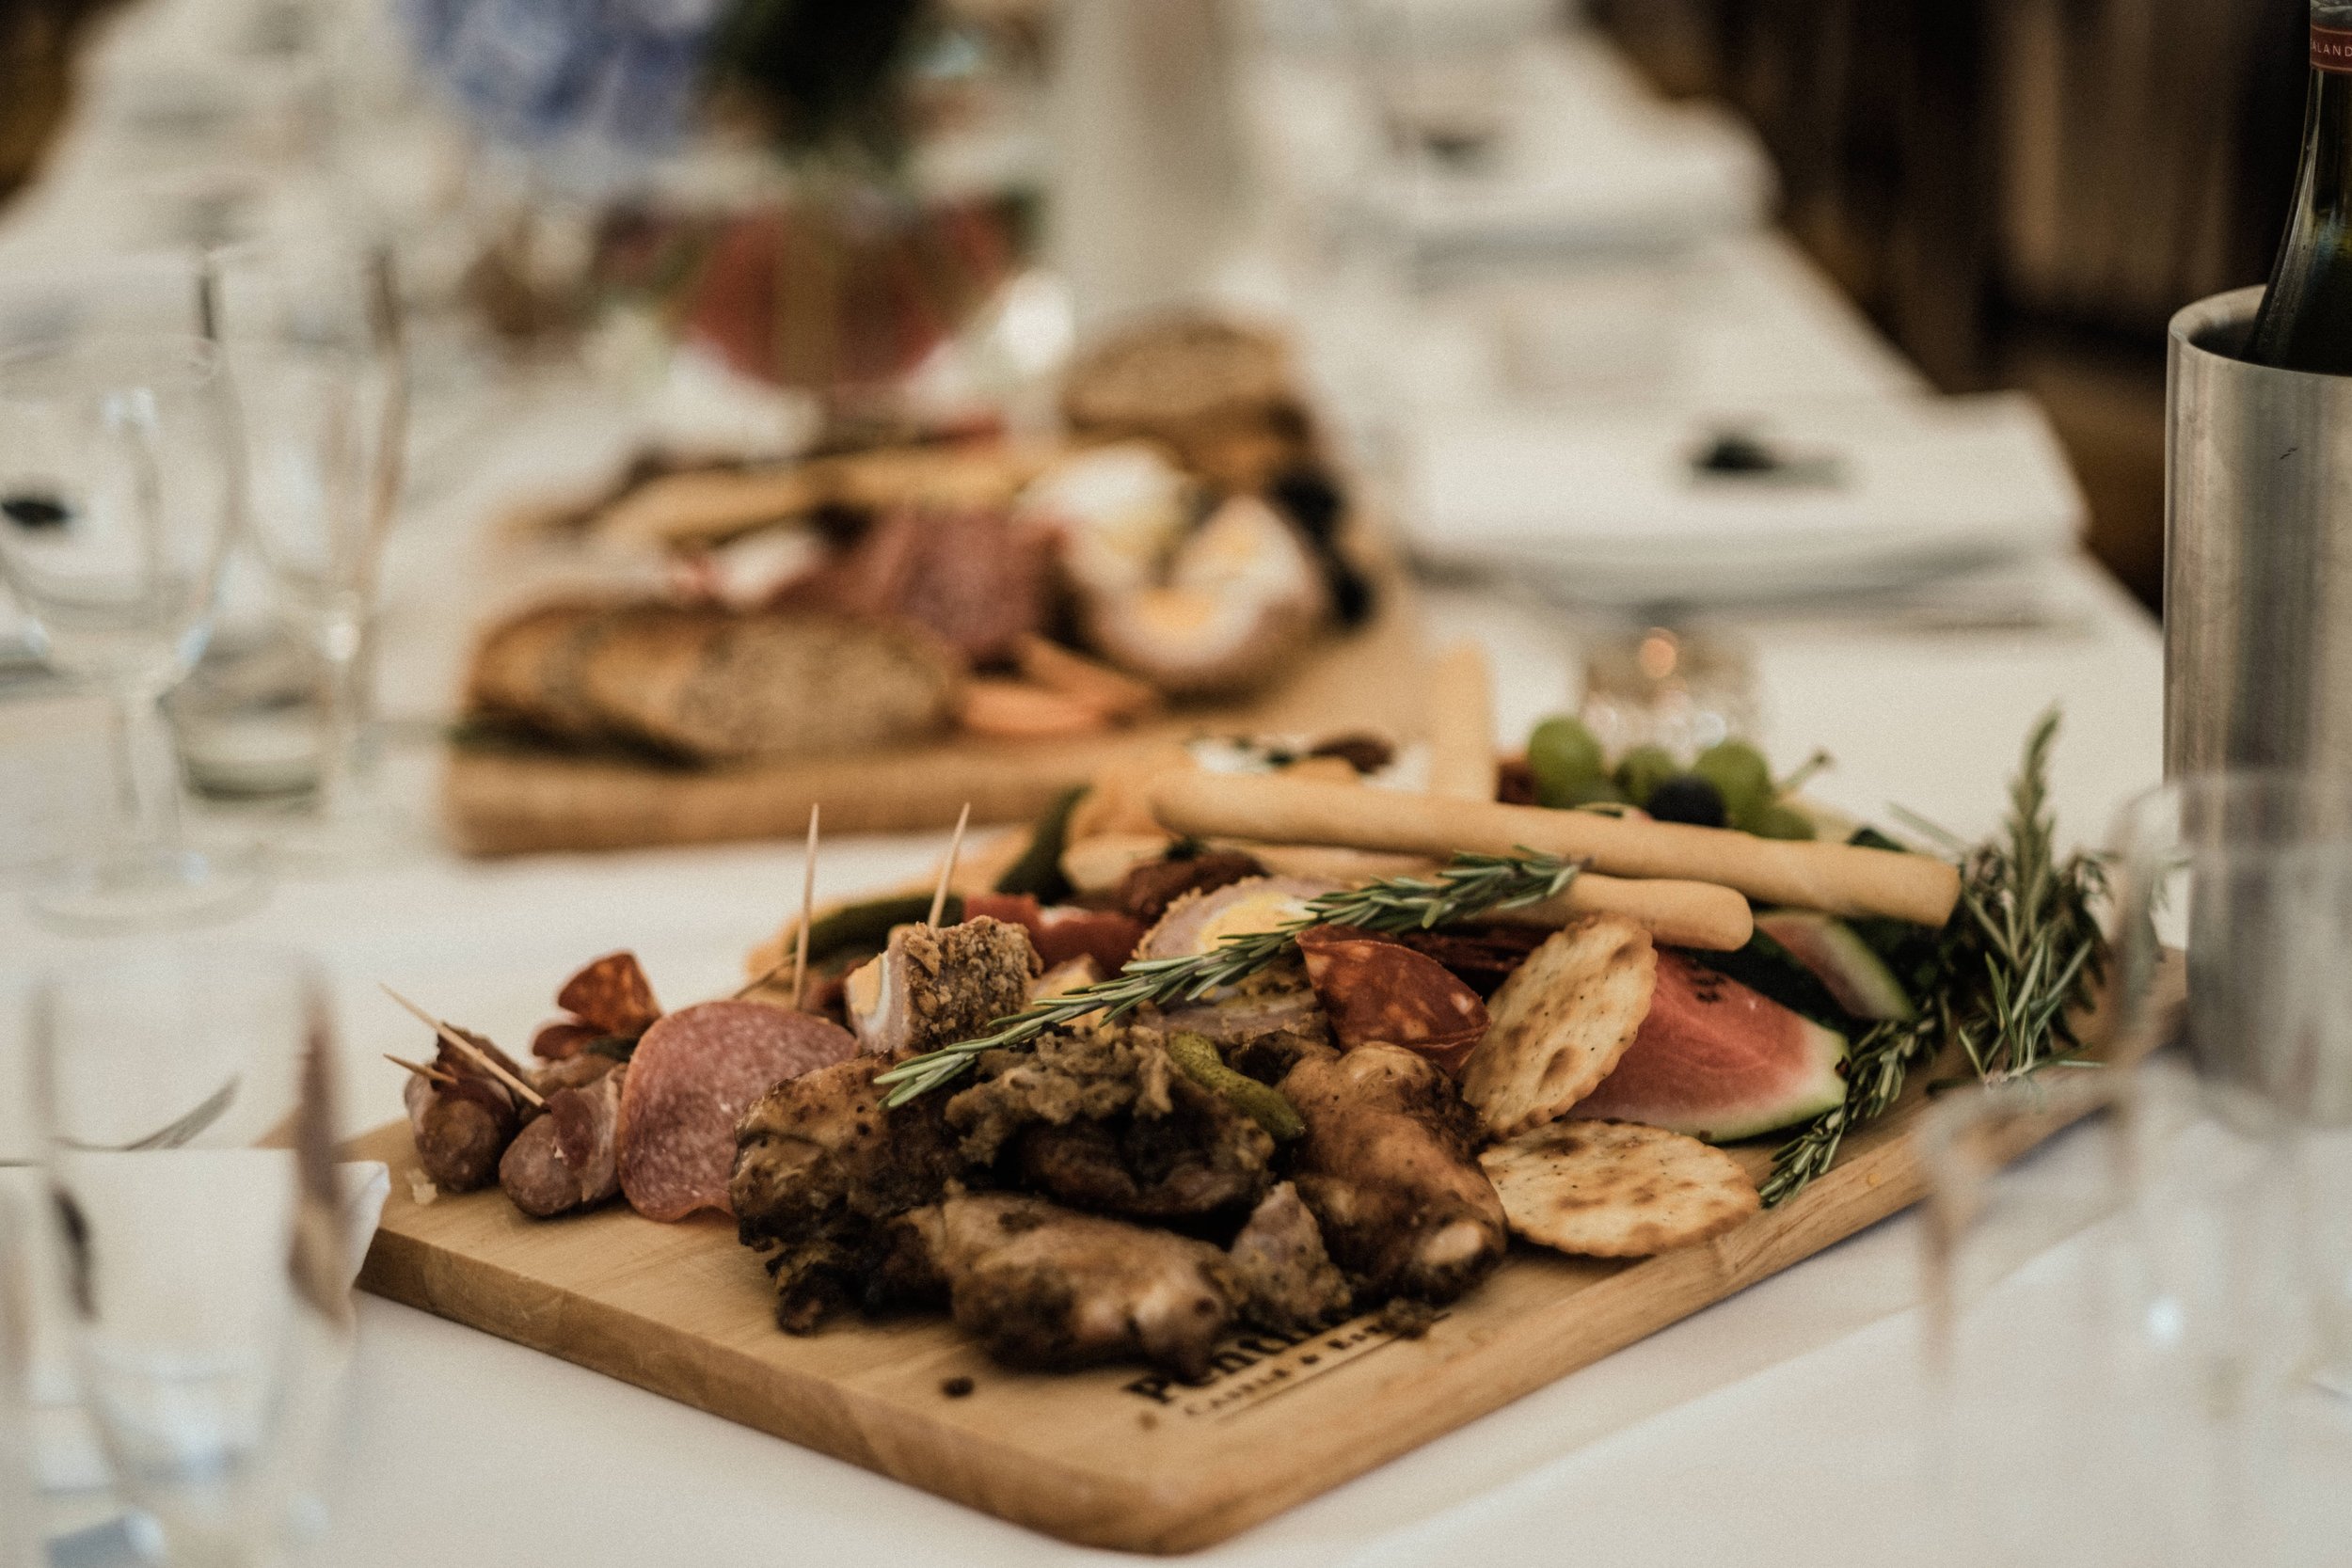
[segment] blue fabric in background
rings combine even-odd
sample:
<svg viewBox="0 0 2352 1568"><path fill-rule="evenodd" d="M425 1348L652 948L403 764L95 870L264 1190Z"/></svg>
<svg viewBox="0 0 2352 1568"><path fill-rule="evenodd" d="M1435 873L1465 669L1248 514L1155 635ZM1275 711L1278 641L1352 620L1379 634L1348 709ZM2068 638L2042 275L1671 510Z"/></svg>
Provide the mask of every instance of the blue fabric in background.
<svg viewBox="0 0 2352 1568"><path fill-rule="evenodd" d="M727 0L403 0L409 31L425 75L452 96L488 136L522 147L548 148L566 143L600 144L616 151L657 152L674 145L691 129L704 80L706 54Z"/></svg>

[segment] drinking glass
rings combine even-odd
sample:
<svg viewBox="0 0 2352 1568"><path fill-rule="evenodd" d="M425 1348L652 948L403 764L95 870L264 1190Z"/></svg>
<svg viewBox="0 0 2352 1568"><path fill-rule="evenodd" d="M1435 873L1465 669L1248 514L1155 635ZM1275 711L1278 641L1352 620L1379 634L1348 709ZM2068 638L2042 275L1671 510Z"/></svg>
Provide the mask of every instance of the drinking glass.
<svg viewBox="0 0 2352 1568"><path fill-rule="evenodd" d="M273 838L280 861L294 865L342 865L386 849L397 834L373 787L374 752L373 672L374 616L382 549L398 504L406 419L406 380L389 251L325 239L308 243L258 243L214 251L205 259L204 329L221 346L242 414L249 533L296 633L308 642L320 673L318 768L308 821Z"/></svg>
<svg viewBox="0 0 2352 1568"><path fill-rule="evenodd" d="M2312 1374L2352 1392L2352 781L2285 772L2240 771L2191 776L2152 793L2127 806L2118 831L2121 953L2126 999L2151 996L2161 953L2185 952L2188 1001L2165 1036L2187 1055L2201 1078L2239 1090L2275 1115L2281 1155L2294 1183L2299 1282L2313 1317Z"/></svg>
<svg viewBox="0 0 2352 1568"><path fill-rule="evenodd" d="M2127 806L2115 834L2112 997L2116 1054L2146 1066L2074 1069L1946 1097L1922 1126L1920 1154L1928 1184L1928 1366L1938 1418L1929 1460L1956 1562L2252 1565L2337 1562L2352 1524L2352 1402L2328 1391L2342 1366L2352 1167L2345 1129L2352 1034L2352 784L2278 773L2185 779ZM2036 1148L2039 1136L2080 1117L2087 1123Z"/></svg>
<svg viewBox="0 0 2352 1568"><path fill-rule="evenodd" d="M87 963L43 975L34 989L30 1029L53 1205L51 1228L67 1290L71 1346L85 1402L144 1550L174 1564L243 1565L276 1560L305 1504L319 1452L328 1445L353 1325L332 1156L329 1010L320 974L300 957L273 951L187 948Z"/></svg>
<svg viewBox="0 0 2352 1568"><path fill-rule="evenodd" d="M0 1188L0 1568L34 1568L40 1546L33 1491L29 1403L31 1302L21 1218L8 1191Z"/></svg>
<svg viewBox="0 0 2352 1568"><path fill-rule="evenodd" d="M205 642L237 514L240 479L232 413L216 352L194 337L74 338L0 357L0 570L25 616L38 651L56 670L100 682L111 701L117 815L110 843L95 855L65 861L38 879L31 896L37 913L65 927L102 929L170 923L222 911L256 896L263 884L249 859L194 850L181 838L177 785L161 736L159 700L190 668Z"/></svg>

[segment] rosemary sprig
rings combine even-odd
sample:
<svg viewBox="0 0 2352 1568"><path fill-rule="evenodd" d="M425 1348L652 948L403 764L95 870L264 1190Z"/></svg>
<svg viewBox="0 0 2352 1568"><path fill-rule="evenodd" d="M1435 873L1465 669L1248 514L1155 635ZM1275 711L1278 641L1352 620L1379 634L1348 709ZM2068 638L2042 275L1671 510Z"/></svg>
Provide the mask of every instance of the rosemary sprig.
<svg viewBox="0 0 2352 1568"><path fill-rule="evenodd" d="M1117 976L1038 1003L1019 1013L995 1021L989 1034L909 1059L877 1077L876 1082L892 1087L885 1105L899 1106L961 1075L982 1052L1025 1046L1053 1029L1097 1011L1114 1020L1148 1004L1167 1006L1195 1002L1246 978L1282 957L1301 932L1321 925L1342 925L1386 932L1423 929L1486 913L1542 903L1563 893L1581 869L1581 863L1522 848L1513 855L1457 854L1435 878L1393 878L1313 898L1304 916L1270 931L1228 936L1214 952L1187 957L1131 961Z"/></svg>
<svg viewBox="0 0 2352 1568"><path fill-rule="evenodd" d="M2047 776L2060 716L2053 709L2030 732L2010 794L2010 809L2002 836L1962 853L1962 900L1938 942L1933 990L1911 1020L1878 1023L1849 1053L1845 1101L1813 1121L1777 1152L1772 1173L1760 1191L1767 1207L1784 1202L1830 1167L1846 1134L1886 1112L1899 1099L1910 1074L1956 1044L1979 1080L1994 1083L2027 1076L2047 1066L2078 1062L2081 1046L2068 1014L2087 1002L2103 973L2106 951L2095 910L2106 888L2104 862L2083 852L2057 859Z"/></svg>

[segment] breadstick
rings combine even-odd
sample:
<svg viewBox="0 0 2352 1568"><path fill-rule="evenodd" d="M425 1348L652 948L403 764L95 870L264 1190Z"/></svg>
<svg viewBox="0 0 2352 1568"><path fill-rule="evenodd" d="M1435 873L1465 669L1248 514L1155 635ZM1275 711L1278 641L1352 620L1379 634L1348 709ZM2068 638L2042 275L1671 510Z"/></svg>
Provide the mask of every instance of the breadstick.
<svg viewBox="0 0 2352 1568"><path fill-rule="evenodd" d="M1463 642L1445 652L1432 667L1426 683L1424 732L1429 752L1428 793L1433 796L1485 802L1495 799L1497 767L1490 671L1485 652L1476 642Z"/></svg>
<svg viewBox="0 0 2352 1568"><path fill-rule="evenodd" d="M1734 951L1745 945L1755 929L1747 900L1729 887L1705 882L1660 879L1628 879L1585 872L1556 900L1493 913L1486 918L1557 927L1580 916L1607 913L1622 916L1647 929L1655 940L1671 945L1714 951ZM1385 878L1432 876L1442 863L1425 857L1311 846L1234 844L1231 847L1246 849L1273 874L1323 879L1353 885Z"/></svg>
<svg viewBox="0 0 2352 1568"><path fill-rule="evenodd" d="M1956 868L1931 857L1839 845L1768 840L1730 830L1612 818L1598 814L1439 799L1360 786L1321 784L1263 777L1170 774L1152 781L1150 800L1159 820L1172 832L1446 856L1461 851L1508 853L1519 847L1586 860L1594 870L1614 876L1715 882L1759 901L1844 915L1883 915L1938 927L1949 917L1961 890Z"/></svg>

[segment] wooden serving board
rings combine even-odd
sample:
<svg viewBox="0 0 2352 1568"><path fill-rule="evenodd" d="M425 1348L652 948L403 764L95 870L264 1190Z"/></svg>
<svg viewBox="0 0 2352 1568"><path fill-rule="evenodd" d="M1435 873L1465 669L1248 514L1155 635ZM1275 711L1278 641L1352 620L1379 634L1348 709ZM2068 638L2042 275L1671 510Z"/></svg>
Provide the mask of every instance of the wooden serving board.
<svg viewBox="0 0 2352 1568"><path fill-rule="evenodd" d="M1423 664L1417 614L1405 578L1386 574L1379 614L1356 633L1319 641L1266 694L1247 703L1180 706L1146 723L1070 740L1008 741L961 736L913 747L716 768L670 768L625 760L462 748L453 752L442 778L443 816L457 848L476 856L795 837L804 831L811 804L819 805L828 832L906 832L950 828L966 801L978 823L1030 821L1067 788L1086 784L1112 762L1203 735L1332 735L1365 730L1403 741L1422 735Z"/></svg>
<svg viewBox="0 0 2352 1568"><path fill-rule="evenodd" d="M1133 1367L1058 1374L1017 1373L993 1365L942 1317L838 1323L807 1338L777 1331L767 1275L723 1219L659 1226L619 1207L552 1223L527 1220L496 1190L418 1206L399 1174L415 1164L405 1122L368 1134L356 1152L393 1165L392 1194L359 1279L361 1288L546 1352L1010 1520L1082 1544L1163 1554L1202 1548L1327 1490L1759 1281L1911 1205L1926 1192L1913 1132L1927 1104L1920 1076L1894 1112L1850 1139L1836 1167L1798 1197L1708 1244L1640 1261L1587 1261L1519 1245L1500 1272L1417 1338L1397 1338L1362 1318L1304 1339L1244 1333L1227 1343L1211 1382L1191 1387ZM2013 1129L2019 1151L2062 1126L2055 1116ZM1772 1160L1765 1144L1734 1150L1759 1178ZM942 1386L969 1377L973 1392L952 1398Z"/></svg>

